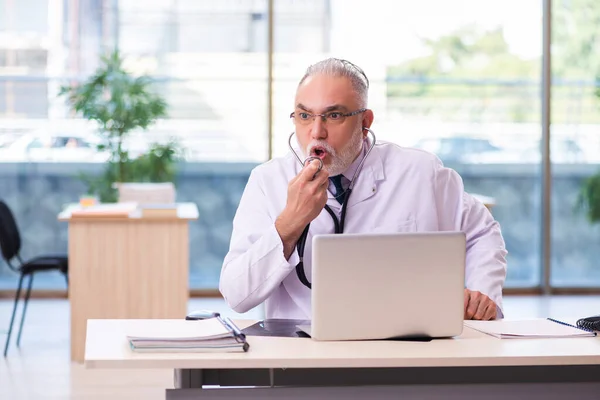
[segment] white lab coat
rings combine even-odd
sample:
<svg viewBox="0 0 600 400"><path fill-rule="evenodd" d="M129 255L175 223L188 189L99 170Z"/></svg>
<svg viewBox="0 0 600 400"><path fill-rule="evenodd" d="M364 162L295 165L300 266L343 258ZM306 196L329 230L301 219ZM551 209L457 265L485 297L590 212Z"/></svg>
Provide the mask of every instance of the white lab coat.
<svg viewBox="0 0 600 400"><path fill-rule="evenodd" d="M420 150L400 147L389 143L380 143L373 148L357 177L348 205L344 233L383 232L464 231L467 241L465 287L487 294L497 305L501 317L502 310L502 289L506 274L506 250L499 225L484 205L465 192L461 178L455 171L444 167L436 155ZM299 259L296 249L288 261L284 258L282 242L274 226L275 221L286 205L288 182L300 172L301 166L296 158L290 153L285 157L271 160L255 168L251 173L234 219L230 248L222 267L219 289L229 305L235 311L243 313L265 302L265 318L311 319L311 291L300 282L295 271ZM311 224L303 259L307 280L311 282L311 252L312 234L334 233L334 225L331 216L324 209ZM330 192L327 205L340 216L341 207Z"/></svg>

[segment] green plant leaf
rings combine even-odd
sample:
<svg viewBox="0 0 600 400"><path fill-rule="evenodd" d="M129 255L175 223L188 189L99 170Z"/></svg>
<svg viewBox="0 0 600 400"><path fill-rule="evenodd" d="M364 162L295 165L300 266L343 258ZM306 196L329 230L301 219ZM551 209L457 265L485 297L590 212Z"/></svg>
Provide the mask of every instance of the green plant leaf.
<svg viewBox="0 0 600 400"><path fill-rule="evenodd" d="M586 217L590 222L595 223L600 221L600 172L599 172L585 179L582 183L577 199L575 207L577 211L585 213Z"/></svg>

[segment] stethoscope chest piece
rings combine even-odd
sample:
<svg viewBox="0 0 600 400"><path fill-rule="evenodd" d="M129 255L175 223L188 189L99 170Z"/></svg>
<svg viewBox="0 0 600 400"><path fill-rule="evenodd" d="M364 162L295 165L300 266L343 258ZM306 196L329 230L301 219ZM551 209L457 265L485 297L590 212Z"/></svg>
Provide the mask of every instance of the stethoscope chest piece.
<svg viewBox="0 0 600 400"><path fill-rule="evenodd" d="M317 173L316 171L312 179L315 179L315 177L323 168L323 159L322 161L319 157L311 156L309 157L307 157L305 161L304 159L304 165L305 167L311 163L313 159L314 160L318 160L319 162L319 169L317 169Z"/></svg>
<svg viewBox="0 0 600 400"><path fill-rule="evenodd" d="M314 160L318 160L320 164L319 165L317 172L317 173L321 171L324 165L322 159L317 157L311 156L310 156L306 158L303 165L306 166L312 162Z"/></svg>

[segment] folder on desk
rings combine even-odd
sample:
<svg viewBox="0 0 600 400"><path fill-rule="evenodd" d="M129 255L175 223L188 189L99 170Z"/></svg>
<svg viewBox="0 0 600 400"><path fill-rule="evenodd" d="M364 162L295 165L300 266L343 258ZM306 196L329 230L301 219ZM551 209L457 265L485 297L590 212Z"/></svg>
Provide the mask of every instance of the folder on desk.
<svg viewBox="0 0 600 400"><path fill-rule="evenodd" d="M545 319L517 320L470 321L470 320L464 321L464 325L468 327L495 337L502 339L527 338L558 338L581 337L587 337L596 336L595 332L582 328L555 319L547 318Z"/></svg>
<svg viewBox="0 0 600 400"><path fill-rule="evenodd" d="M146 324L137 326L135 331L127 332L127 339L132 350L137 352L246 352L249 347L244 334L228 319L217 318L190 321L186 320L148 320Z"/></svg>

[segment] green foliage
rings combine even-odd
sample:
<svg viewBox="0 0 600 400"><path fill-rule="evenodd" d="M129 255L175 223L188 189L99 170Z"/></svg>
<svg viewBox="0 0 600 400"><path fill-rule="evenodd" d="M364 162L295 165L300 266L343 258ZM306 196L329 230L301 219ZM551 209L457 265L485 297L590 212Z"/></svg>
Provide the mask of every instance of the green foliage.
<svg viewBox="0 0 600 400"><path fill-rule="evenodd" d="M597 173L584 180L581 187L576 205L577 209L584 212L588 220L592 223L600 222L600 173Z"/></svg>
<svg viewBox="0 0 600 400"><path fill-rule="evenodd" d="M89 194L97 194L102 202L115 202L117 199L117 191L114 183L119 182L175 182L175 177L176 173L175 166L177 162L182 158L182 150L176 141L172 140L165 144L153 143L148 152L137 158L129 159L124 162L124 169L125 175L122 181L118 179L118 164L114 162L107 163L106 167L100 176L93 176L81 175L81 179L87 184Z"/></svg>
<svg viewBox="0 0 600 400"><path fill-rule="evenodd" d="M428 50L428 54L389 68L388 75L416 80L412 82L389 83L387 92L391 105L396 104L399 109L405 108L407 113L419 112L423 115L433 115L450 120L466 118L479 122L490 117L503 122L509 120L520 121L539 120L539 110L535 105L531 88L522 86L500 86L495 83L489 84L481 84L486 80L504 79L509 80L534 79L539 77L540 65L539 60L527 60L510 53L503 31L499 28L487 31L479 29L475 26L466 26L436 39L422 41ZM471 81L479 81L475 86Z"/></svg>
<svg viewBox="0 0 600 400"><path fill-rule="evenodd" d="M417 109L426 115L435 112L438 116L449 120L464 117L460 110L474 109L474 121L480 121L481 115L489 111L489 119L505 122L539 122L539 94L536 90L537 86L509 85L497 85L489 87L467 83L455 83L462 79L475 80L507 80L539 82L541 71L541 58L526 59L511 52L501 28L485 31L474 25L462 27L439 38L422 41L428 50L426 55L389 68L388 75L420 79L417 83L393 83L387 86L390 104L397 104L410 112L415 112L416 99L426 106ZM553 2L552 23L552 70L554 82L552 101L552 123L572 123L574 106L578 110L580 123L600 123L598 104L599 90L588 86L560 86L562 80L590 82L600 76L600 3L596 0L557 0ZM436 80L455 82L453 83L430 83ZM435 104L432 110L428 109L427 104Z"/></svg>
<svg viewBox="0 0 600 400"><path fill-rule="evenodd" d="M134 77L123 68L123 60L117 50L111 54L102 58L102 64L95 73L82 84L67 85L61 88L60 96L65 96L72 109L86 119L97 122L103 142L98 146L98 151L108 151L110 158L103 173L98 177L81 176L88 186L89 194L98 194L103 202L116 200L116 194L113 184L117 182L159 182L172 181L174 177L174 164L179 159L180 151L176 142L172 141L166 144L153 144L148 152L133 160L123 146L124 141L129 133L137 129L147 129L159 118L166 116L166 102L157 94L152 91L150 78L144 76Z"/></svg>
<svg viewBox="0 0 600 400"><path fill-rule="evenodd" d="M425 114L436 112L444 119L467 118L471 121L478 121L487 109L494 109L491 117L503 122L539 122L540 99L537 86L481 84L484 79L540 82L541 58L526 59L511 53L501 28L483 32L475 26L465 26L436 39L422 41L428 50L425 55L388 68L388 76L407 78L413 78L413 82L392 83L388 85L388 101L409 113L419 112ZM600 2L596 0L554 0L553 4L552 21L552 73L555 84L552 89L552 123L572 123L575 117L582 123L600 123L600 32ZM584 181L578 194L577 209L584 211L590 222L600 222L600 171ZM583 81L587 86L561 86L560 80ZM456 83L462 80L480 81L476 86L468 82ZM574 106L580 111L577 116L572 115ZM596 81L596 85L593 89L588 83Z"/></svg>
<svg viewBox="0 0 600 400"><path fill-rule="evenodd" d="M600 102L600 55L600 32L598 28L600 24L600 5L597 0L558 0L555 5L555 10L553 24L553 61L553 70L556 76L571 79L594 80L597 86L588 98L595 98L597 107ZM600 222L600 171L582 181L576 207L579 212L584 212L589 222L594 223ZM600 114L596 110L595 117Z"/></svg>
<svg viewBox="0 0 600 400"><path fill-rule="evenodd" d="M590 79L600 72L600 32L598 28L600 24L600 6L597 0L555 0L553 11L552 41L553 71L558 76L574 79Z"/></svg>
<svg viewBox="0 0 600 400"><path fill-rule="evenodd" d="M404 76L426 78L432 78L449 77L461 79L494 78L520 78L535 77L539 75L539 60L524 60L510 53L501 28L489 31L481 31L474 27L463 27L447 35L434 40L424 40L424 43L429 50L429 55L410 60L400 65L389 68L388 74L396 76Z"/></svg>
<svg viewBox="0 0 600 400"><path fill-rule="evenodd" d="M175 177L175 165L177 161L181 159L182 150L176 141L171 140L170 142L163 144L156 143L152 145L149 151L131 162L131 175L129 181L138 182L172 182Z"/></svg>

